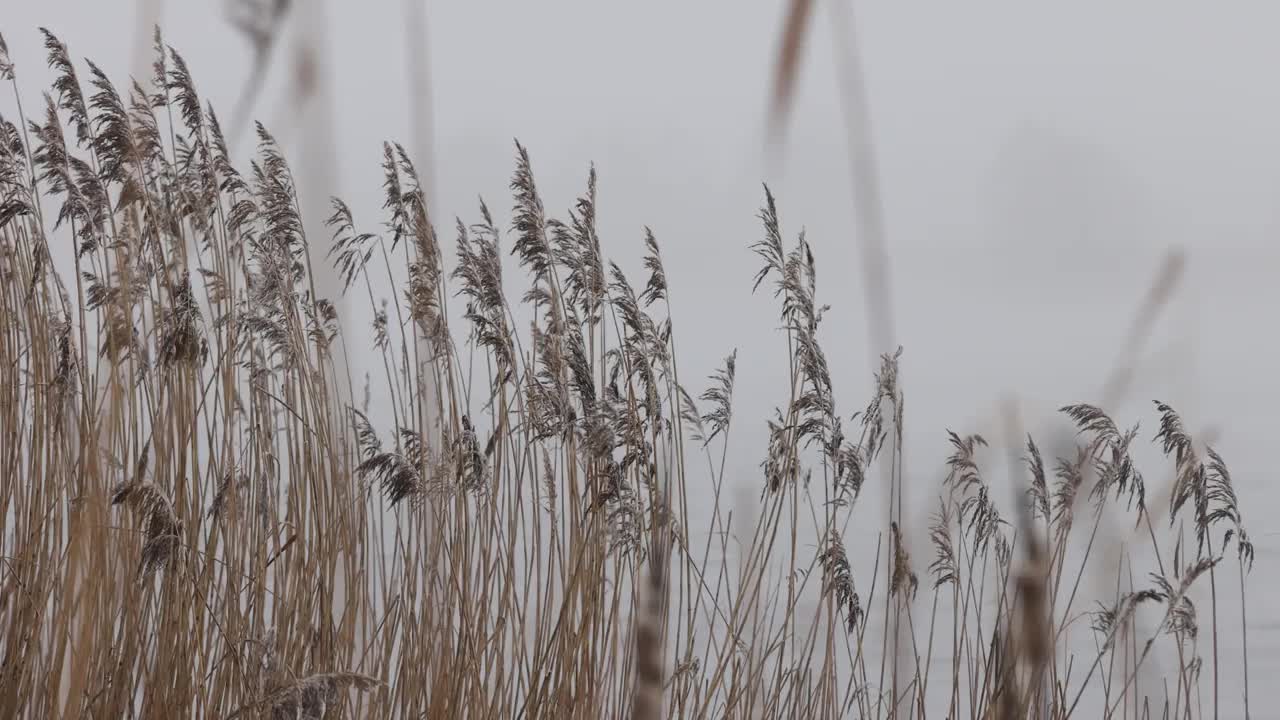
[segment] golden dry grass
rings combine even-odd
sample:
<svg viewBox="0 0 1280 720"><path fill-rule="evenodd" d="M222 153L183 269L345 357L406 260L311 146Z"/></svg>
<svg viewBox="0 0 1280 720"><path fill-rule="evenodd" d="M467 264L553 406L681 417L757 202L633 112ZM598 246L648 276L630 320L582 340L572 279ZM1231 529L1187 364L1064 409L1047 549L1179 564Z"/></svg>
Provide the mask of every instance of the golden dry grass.
<svg viewBox="0 0 1280 720"><path fill-rule="evenodd" d="M781 382L751 518L727 510L726 460L733 444L736 351L697 393L680 381L669 291L657 238L646 232L643 287L607 260L595 227L595 178L562 220L547 215L526 150L518 144L509 224L481 204L476 223L457 222L454 258L446 258L412 161L396 143L384 146L384 218L365 226L336 198L328 216L332 238L308 237L288 163L270 133L259 125L257 160L246 170L233 167L213 108L202 102L185 61L157 37L152 92L133 84L122 94L93 64L76 65L64 45L45 33L56 84L31 116L0 39L0 75L12 85L15 116L0 119L0 319L0 717L722 718L1216 716L1220 669L1247 676L1247 658L1219 658L1218 577L1237 575L1241 618L1252 553L1225 461L1190 438L1173 408L1157 406L1170 500L1168 516L1148 513L1146 481L1130 455L1137 434L1090 404L1063 408L1080 432L1077 452L1049 466L1028 437L1015 524L1005 521L979 462L986 440L953 434L935 519L914 555L901 524L904 397L896 353L885 354L861 413L840 414L826 360L814 257L804 238L788 244L766 189L756 286L776 296L790 372ZM1085 570L1104 552L1092 542L1105 511L1132 515L1156 564L1119 579L1111 602L1091 613L1078 593ZM317 296L312 263L335 264L350 298L371 303L374 372L361 379L334 370L366 333L340 326L333 299ZM844 539L851 521L881 530L870 575L856 576ZM891 511L879 515L856 506L873 467L883 470ZM1160 684L1138 679L1153 647L1177 651ZM502 274L506 242L529 277L523 293L512 297ZM55 272L53 244L74 248L74 276ZM1191 603L1191 587L1211 587L1209 613Z"/></svg>

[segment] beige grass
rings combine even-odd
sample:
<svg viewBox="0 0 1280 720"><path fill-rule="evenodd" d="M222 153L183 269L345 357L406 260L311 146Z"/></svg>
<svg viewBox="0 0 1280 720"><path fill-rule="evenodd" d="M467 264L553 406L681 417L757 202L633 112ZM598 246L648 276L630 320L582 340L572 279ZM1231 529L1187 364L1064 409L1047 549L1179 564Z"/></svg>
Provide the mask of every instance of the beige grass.
<svg viewBox="0 0 1280 720"><path fill-rule="evenodd" d="M1149 471L1172 496L1170 515L1153 518L1131 449L1138 436L1092 405L1063 408L1080 432L1077 453L1047 463L1030 437L1016 472L1025 497L1011 526L979 464L987 441L953 434L927 547L901 531L904 395L895 352L886 354L858 414L837 403L826 356L813 252L803 238L788 244L767 189L755 287L776 296L790 372L773 390L781 405L769 423L752 518L728 511L725 463L733 441L736 352L704 383L682 384L660 242L646 232L643 285L608 261L596 232L594 169L583 195L560 220L547 215L526 150L518 145L510 222L480 205L473 223L456 222L452 259L431 220L417 171L398 144L384 147L384 217L367 223L337 199L328 211L332 238L307 237L288 162L265 127L251 168L232 166L214 110L200 99L187 64L156 35L154 93L132 84L124 92L46 33L55 86L30 116L1 39L0 72L14 92L0 126L0 673L0 717L275 717L580 718L1097 717L1207 717L1218 714L1220 670L1247 679L1247 658L1218 657L1218 577L1237 575L1241 617L1252 554L1225 461L1190 438L1173 408L1157 406L1158 439L1172 466ZM1091 543L1104 512L1130 515L1143 533L1106 605L1090 611L1081 578L1103 551ZM315 296L313 268L324 259L339 269L350 301L369 302L372 328L340 328L332 299ZM857 506L875 465L884 469L893 518ZM347 354L372 340L375 362L369 377L343 377ZM1154 648L1178 657L1160 685L1139 678ZM502 279L507 243L529 279L515 292ZM879 530L877 547L846 548L850 523ZM53 246L75 247L73 276L55 272ZM1209 613L1191 603L1192 588L1211 588ZM694 486L710 506L690 506ZM858 556L875 564L857 575Z"/></svg>

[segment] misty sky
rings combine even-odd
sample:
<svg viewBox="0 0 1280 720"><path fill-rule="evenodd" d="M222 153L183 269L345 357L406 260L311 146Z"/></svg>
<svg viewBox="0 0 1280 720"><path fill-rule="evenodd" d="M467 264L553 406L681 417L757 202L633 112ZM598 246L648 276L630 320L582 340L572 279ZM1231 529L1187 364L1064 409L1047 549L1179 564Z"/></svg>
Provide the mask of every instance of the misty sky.
<svg viewBox="0 0 1280 720"><path fill-rule="evenodd" d="M1039 396L1052 405L1097 387L1165 250L1176 245L1189 251L1188 285L1150 347L1181 341L1151 368L1159 383L1198 381L1183 403L1204 403L1205 422L1228 423L1235 402L1258 396L1280 350L1262 319L1277 296L1266 279L1280 263L1273 237L1280 225L1280 87L1268 80L1280 54L1269 33L1280 13L1258 4L1228 12L1204 6L1086 2L1051 9L1012 2L979 2L915 9L899 3L861 2L857 11L885 204L899 329L916 412L963 424L1002 391ZM762 180L768 180L779 198L785 232L806 230L820 262L820 295L833 305L827 340L842 386L861 394L868 371L844 138L827 13L818 13L781 168L766 176L762 113L781 3L429 2L426 44L431 58L437 223L474 219L477 195L504 209L515 136L529 148L549 212L569 208L593 160L600 173L602 235L611 254L636 273L641 225L651 225L664 248L690 373L702 374L734 346L742 347L744 378L764 380L782 361L770 323L776 307L767 295L749 297ZM368 224L376 223L379 144L390 137L415 148L410 125L402 3L327 3L325 27L335 173L309 196L344 195ZM132 3L10 1L3 26L29 97L47 82L36 25L50 26L78 56L90 56L117 78L135 64L139 17ZM167 41L187 57L202 92L228 121L251 64L248 45L227 23L226 3L148 2L160 8ZM290 146L305 184L320 184L300 152L317 107L291 101L289 38L253 112ZM1249 387L1214 387L1248 377Z"/></svg>
<svg viewBox="0 0 1280 720"><path fill-rule="evenodd" d="M1272 313L1280 300L1280 103L1279 6L1264 3L1016 2L910 3L864 0L855 4L882 186L907 404L909 469L923 484L941 481L946 429L987 430L1001 399L1015 393L1029 429L1047 428L1055 406L1095 399L1166 251L1179 247L1188 253L1185 280L1147 344L1132 393L1113 410L1126 425L1141 420L1148 439L1157 423L1150 399L1174 402L1194 430L1212 429L1233 468L1263 568L1276 566L1275 522L1265 513L1279 501L1270 460L1280 349ZM833 306L822 332L843 415L863 407L871 389L844 133L826 5L817 13L780 168L765 170L764 109L782 2L428 1L425 33L406 33L401 2L325 2L323 72L330 110L290 100L290 38L253 112L289 147L309 202L341 193L369 227L378 222L381 141L398 138L413 148L404 40L426 43L431 63L437 226L476 221L479 195L505 219L515 136L527 145L548 212L561 215L583 188L591 161L600 173L600 232L609 255L640 279L642 225L652 226L666 258L683 379L692 392L730 350L739 348L739 384L736 482L756 489L766 413L786 401L785 344L777 331L777 305L767 292L750 295L763 180L771 183L789 240L804 227L819 260L819 298ZM139 21L133 2L5 0L0 25L16 62L28 110L49 81L36 27L44 24L120 82L135 61ZM249 45L227 24L224 2L149 2L161 10L167 40L187 58L202 93L227 121L250 68ZM326 180L323 159L302 152L309 138L331 137L333 172ZM1264 643L1277 644L1275 613L1258 624ZM6 92L0 113L14 112Z"/></svg>

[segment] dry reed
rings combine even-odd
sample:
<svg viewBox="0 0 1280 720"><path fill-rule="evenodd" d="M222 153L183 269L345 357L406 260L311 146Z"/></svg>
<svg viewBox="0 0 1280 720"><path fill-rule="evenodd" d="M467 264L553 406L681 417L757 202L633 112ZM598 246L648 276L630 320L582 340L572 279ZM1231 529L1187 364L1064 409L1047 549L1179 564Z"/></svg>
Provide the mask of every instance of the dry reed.
<svg viewBox="0 0 1280 720"><path fill-rule="evenodd" d="M0 493L0 717L647 717L718 718L1203 716L1201 672L1210 665L1214 708L1232 661L1218 656L1217 579L1234 551L1242 614L1253 554L1229 471L1218 452L1195 444L1172 407L1159 405L1159 443L1172 462L1169 522L1149 515L1146 479L1130 455L1138 434L1089 404L1063 408L1082 440L1049 478L1039 447L1028 437L1014 532L980 463L986 440L954 434L930 530L932 588L920 590L902 517L904 396L898 352L884 354L862 413L842 414L828 367L814 253L804 237L787 244L774 197L766 188L756 284L777 297L789 366L769 428L754 520L723 508L739 354L731 352L700 394L681 385L667 278L656 234L643 230L645 283L635 285L607 257L596 227L597 174L561 220L549 216L526 148L517 144L510 233L481 202L476 223L457 221L454 263L449 269L417 169L399 144L385 144L382 222L365 225L337 198L330 207L328 246L307 235L288 160L261 124L256 158L245 171L232 163L218 118L197 93L192 70L156 33L153 88L134 83L122 93L90 62L88 96L68 47L45 31L54 84L35 118L24 115L15 68L0 38L0 75L13 89L13 116L0 119L0 455L6 481ZM1091 542L1105 513L1132 514L1149 536L1154 566L1132 578L1146 551L1116 550L1131 576L1083 627L1084 571L1101 553ZM342 327L333 299L318 296L313 264L328 256L350 296L369 302L370 328ZM874 465L884 474L889 512L878 517L857 507ZM503 280L507 240L530 284L514 303ZM352 348L373 347L360 406L346 356ZM1156 645L1177 650L1161 688L1143 674ZM1205 659L1195 591L1210 585L1212 653ZM888 534L887 541L849 551L850 524ZM793 32L800 34L809 3L795 3ZM75 265L69 280L53 260Z"/></svg>

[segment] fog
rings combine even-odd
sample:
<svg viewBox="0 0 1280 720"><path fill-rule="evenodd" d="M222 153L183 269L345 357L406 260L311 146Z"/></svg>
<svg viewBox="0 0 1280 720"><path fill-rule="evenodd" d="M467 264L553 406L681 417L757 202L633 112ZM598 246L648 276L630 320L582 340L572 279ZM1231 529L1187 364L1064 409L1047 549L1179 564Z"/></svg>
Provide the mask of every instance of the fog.
<svg viewBox="0 0 1280 720"><path fill-rule="evenodd" d="M1119 362L1134 381L1108 409L1125 425L1141 421L1144 446L1158 424L1151 399L1172 402L1195 432L1211 433L1233 472L1258 552L1250 635L1255 693L1275 695L1261 681L1280 670L1280 613L1262 602L1276 581L1278 495L1269 451L1279 393L1280 341L1272 313L1280 304L1280 91L1273 69L1280 67L1280 6L1266 4L969 2L927 4L863 0L856 3L858 50L863 60L891 267L889 281L906 398L907 470L914 498L927 499L943 477L947 428L1000 437L1000 403L1014 402L1027 429L1039 433L1060 426L1053 409L1069 402L1104 402L1102 387ZM582 192L591 162L600 174L600 235L611 258L638 275L643 225L654 229L666 262L682 379L694 393L724 356L737 347L740 389L730 461L732 483L758 494L768 414L787 400L787 349L770 292L751 292L764 182L776 193L787 239L804 230L818 260L818 296L832 306L822 330L841 413L847 417L870 399L873 355L893 348L869 348L843 115L828 7L817 12L778 162L766 163L767 89L783 10L780 2L498 2L458 0L427 3L425 26L406 29L402 2L329 2L311 20L316 92L298 97L297 29L277 48L252 115L270 127L297 159L305 211L320 217L327 196L341 194L368 225L379 221L381 142L399 138L433 171L436 224L476 220L479 195L505 218L516 137L528 148L548 212L559 214ZM149 22L158 18L168 42L186 57L202 93L228 122L254 63L249 44L230 24L224 3L6 1L0 22L29 102L48 81L37 26L46 26L118 80L126 67L145 74ZM1185 253L1185 274L1132 363L1122 360L1136 314L1170 251ZM406 37L426 46L431 84L413 87L406 71ZM429 98L430 117L414 126L412 98ZM248 158L250 135L242 131L237 153Z"/></svg>

